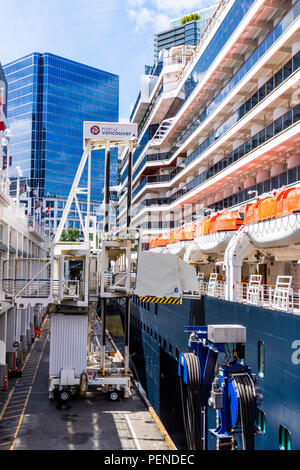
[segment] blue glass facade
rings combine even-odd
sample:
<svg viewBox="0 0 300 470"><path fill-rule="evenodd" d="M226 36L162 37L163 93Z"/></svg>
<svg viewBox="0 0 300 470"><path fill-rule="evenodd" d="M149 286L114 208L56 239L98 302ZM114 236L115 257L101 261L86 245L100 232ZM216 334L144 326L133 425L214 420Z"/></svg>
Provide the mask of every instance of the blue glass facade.
<svg viewBox="0 0 300 470"><path fill-rule="evenodd" d="M204 31L216 10L217 4L198 11L199 19L194 21L190 21L184 24L181 23L181 19L173 21L171 25L171 29L162 32L155 35L155 58L157 59L160 52L164 49L168 50L172 47L184 44L187 45L196 45L200 39Z"/></svg>
<svg viewBox="0 0 300 470"><path fill-rule="evenodd" d="M3 109L5 116L7 113L7 83L6 79L1 63L0 64L0 90L1 94L0 97L3 93ZM2 90L3 88L3 92Z"/></svg>
<svg viewBox="0 0 300 470"><path fill-rule="evenodd" d="M31 188L39 188L39 196L62 198L67 198L83 151L83 121L118 121L119 113L119 76L48 53L34 53L3 66L8 83L8 116L12 133L11 148L13 163L11 174L13 179L16 175L16 165L23 169L23 175L30 183ZM101 202L103 198L104 172L104 154L102 150L92 153L92 184L91 199L96 202ZM111 185L117 184L118 167L117 152L113 151L111 158ZM83 176L81 184L86 184L87 171Z"/></svg>
<svg viewBox="0 0 300 470"><path fill-rule="evenodd" d="M183 86L182 92L183 91L186 99L188 98L197 85L201 80L203 75L208 69L227 42L253 4L255 0L237 0L232 7L227 15L222 22L220 27L208 45Z"/></svg>

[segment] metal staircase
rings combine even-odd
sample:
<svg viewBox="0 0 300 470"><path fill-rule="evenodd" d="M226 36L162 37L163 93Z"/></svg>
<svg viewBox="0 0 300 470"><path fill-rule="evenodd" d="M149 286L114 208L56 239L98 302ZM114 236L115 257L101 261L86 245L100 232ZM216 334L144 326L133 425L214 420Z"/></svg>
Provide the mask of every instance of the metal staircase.
<svg viewBox="0 0 300 470"><path fill-rule="evenodd" d="M174 118L170 118L163 121L162 122L157 130L155 134L150 142L150 146L157 146L161 144L164 139L164 138L172 124L174 120Z"/></svg>

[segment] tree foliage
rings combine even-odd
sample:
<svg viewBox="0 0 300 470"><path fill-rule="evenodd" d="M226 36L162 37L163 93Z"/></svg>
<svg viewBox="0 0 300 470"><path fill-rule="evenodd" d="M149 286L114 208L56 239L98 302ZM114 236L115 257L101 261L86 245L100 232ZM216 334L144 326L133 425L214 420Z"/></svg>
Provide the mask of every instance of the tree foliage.
<svg viewBox="0 0 300 470"><path fill-rule="evenodd" d="M78 240L79 236L79 230L75 228L67 228L69 229L65 230L62 232L60 241L67 242L75 242Z"/></svg>
<svg viewBox="0 0 300 470"><path fill-rule="evenodd" d="M197 13L192 13L192 14L184 16L181 20L181 24L183 25L187 23L187 22L194 21L198 20L199 18L199 14Z"/></svg>

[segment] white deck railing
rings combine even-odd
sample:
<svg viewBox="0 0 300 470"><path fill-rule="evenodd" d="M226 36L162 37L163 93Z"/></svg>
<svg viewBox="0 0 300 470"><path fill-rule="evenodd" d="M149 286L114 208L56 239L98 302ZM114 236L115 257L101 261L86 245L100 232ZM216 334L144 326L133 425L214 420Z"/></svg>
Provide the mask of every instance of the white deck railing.
<svg viewBox="0 0 300 470"><path fill-rule="evenodd" d="M257 275L250 277L250 282L241 282L236 285L237 293L237 302L249 305L252 305L274 310L300 315L300 289L292 286L292 276L278 276L276 285L261 284L261 276ZM199 288L197 292L189 292L183 293L187 296L194 296L205 295L216 298L225 299L225 281L216 280L216 275L211 275L209 280L207 275L202 274L198 281Z"/></svg>
<svg viewBox="0 0 300 470"><path fill-rule="evenodd" d="M258 293L256 296L256 302L249 300L249 283L239 283L237 286L237 301L241 303L260 306L266 308L281 311L288 313L300 314L300 306L299 302L300 296L300 289L290 286L283 286L277 283L276 285L261 285Z"/></svg>

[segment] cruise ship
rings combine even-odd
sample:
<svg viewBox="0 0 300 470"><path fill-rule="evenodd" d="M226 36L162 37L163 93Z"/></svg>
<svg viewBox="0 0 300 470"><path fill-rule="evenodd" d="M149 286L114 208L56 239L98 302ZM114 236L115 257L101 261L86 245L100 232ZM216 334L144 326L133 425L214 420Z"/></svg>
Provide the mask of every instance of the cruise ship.
<svg viewBox="0 0 300 470"><path fill-rule="evenodd" d="M197 46L183 45L162 51L150 75L142 75L141 88L129 119L138 125L138 147L133 151L132 226L140 228L143 238L143 249L155 253L175 254L195 267L198 275L198 292L186 291L181 306L144 302L137 296L132 299L131 342L132 366L145 389L149 400L179 448L186 448L178 373L179 353L188 351L188 336L183 327L213 324L240 324L247 328L246 361L258 377L263 401L259 406L256 421L255 449L281 450L300 449L300 265L300 123L300 2L295 0L222 0L217 8ZM129 152L121 153L121 183L119 195L118 222L120 227L126 227L126 199L128 187L128 174L131 170ZM216 421L215 410L208 410L208 428L214 428ZM216 449L216 437L211 433L208 438L208 448Z"/></svg>

